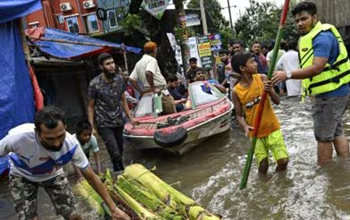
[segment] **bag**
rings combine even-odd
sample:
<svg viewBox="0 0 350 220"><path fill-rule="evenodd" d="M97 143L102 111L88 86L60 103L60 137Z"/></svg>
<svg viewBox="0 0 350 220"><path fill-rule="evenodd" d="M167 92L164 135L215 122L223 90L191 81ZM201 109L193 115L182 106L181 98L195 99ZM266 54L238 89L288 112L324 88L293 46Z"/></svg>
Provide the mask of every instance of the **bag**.
<svg viewBox="0 0 350 220"><path fill-rule="evenodd" d="M169 114L176 113L176 109L174 100L173 98L167 90L167 94L163 92L162 91L162 96L161 94L163 113L165 114Z"/></svg>

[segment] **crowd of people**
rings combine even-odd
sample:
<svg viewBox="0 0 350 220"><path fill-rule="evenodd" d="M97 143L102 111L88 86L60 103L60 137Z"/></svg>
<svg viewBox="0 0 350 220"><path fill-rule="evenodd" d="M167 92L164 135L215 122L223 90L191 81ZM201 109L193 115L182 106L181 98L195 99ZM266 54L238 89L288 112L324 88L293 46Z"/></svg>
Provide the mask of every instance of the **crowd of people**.
<svg viewBox="0 0 350 220"><path fill-rule="evenodd" d="M257 133L257 144L255 150L255 156L260 174L266 174L269 166L268 159L270 150L277 163L276 171L286 170L289 157L278 119L274 112L272 103L278 105L284 95L300 97L306 95L313 95L312 114L314 125L314 132L318 147L317 160L321 166L331 160L333 147L340 158L349 158L349 146L343 130L342 117L347 107L349 97L350 65L347 52L340 35L335 27L318 21L315 3L304 1L297 4L292 11L300 38L298 47L296 38L281 44L278 52L276 65L272 66L272 53L273 43L268 46L255 41L247 51L243 42L238 40L230 41L228 47L219 51L221 63L217 76L218 81L209 77L208 71L197 65L198 60L194 58L189 59L190 66L185 75L186 81L180 79L181 74L168 74L166 79L161 72L156 58L158 46L153 42L147 42L144 46L144 55L137 63L130 75L117 66L111 54L103 53L98 56L98 64L102 72L90 82L87 93L88 101L88 118L77 123L75 133L72 135L66 131L65 113L55 106L47 106L36 113L34 123L23 124L10 130L7 136L0 141L0 157L10 153L12 166L9 177L11 194L19 219L38 219L36 198L39 187L43 187L49 195L57 212L66 219L82 219L75 207L75 201L62 166L70 162L74 164L78 179L85 178L103 199L111 211L113 219L131 219L116 206L98 177L90 166L89 157L92 150L98 175L103 172L96 134L100 136L107 149L115 172L124 171L123 156L123 130L126 120L134 125L140 124L132 115L131 111L139 101L135 94L155 93L161 95L164 115L186 110L188 98L187 85L200 80L206 85L210 84L222 93L227 94L234 104L237 120L247 136L253 137L254 121L258 113L258 105L265 90L269 97L265 103L260 127ZM271 80L266 77L267 71L273 71L273 76Z"/></svg>

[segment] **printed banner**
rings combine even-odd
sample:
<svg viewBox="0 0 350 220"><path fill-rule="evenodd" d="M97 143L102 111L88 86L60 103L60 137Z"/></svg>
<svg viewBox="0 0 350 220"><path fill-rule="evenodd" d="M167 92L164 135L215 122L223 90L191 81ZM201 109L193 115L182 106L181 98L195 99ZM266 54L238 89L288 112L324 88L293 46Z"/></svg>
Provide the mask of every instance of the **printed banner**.
<svg viewBox="0 0 350 220"><path fill-rule="evenodd" d="M197 65L200 66L201 66L201 60L199 54L197 45L197 41L196 37L191 37L189 38L188 39L188 44L190 51L190 57L194 57L197 58L198 62L197 60Z"/></svg>
<svg viewBox="0 0 350 220"><path fill-rule="evenodd" d="M141 5L141 7L153 16L157 18L159 20L161 19L170 1L171 0L144 0Z"/></svg>
<svg viewBox="0 0 350 220"><path fill-rule="evenodd" d="M189 27L193 26L197 26L201 24L201 20L199 14L193 13L189 13L191 14L186 14L186 26Z"/></svg>
<svg viewBox="0 0 350 220"><path fill-rule="evenodd" d="M201 59L202 67L206 69L211 69L212 67L212 55L210 42L208 36L199 36L198 39L198 45L199 55Z"/></svg>
<svg viewBox="0 0 350 220"><path fill-rule="evenodd" d="M169 33L167 33L167 36L170 43L172 47L175 52L175 59L177 60L178 64L179 65L183 65L181 49L182 48L178 45L177 44L176 39L174 35L175 34Z"/></svg>
<svg viewBox="0 0 350 220"><path fill-rule="evenodd" d="M211 34L213 35L209 35L209 38L211 46L211 50L213 54L215 62L217 65L221 64L220 56L219 55L219 51L221 48L222 47L221 36L220 34Z"/></svg>
<svg viewBox="0 0 350 220"><path fill-rule="evenodd" d="M221 40L221 35L219 34L211 34L213 35L209 35L209 38L211 47L211 51L219 51L221 48L222 43Z"/></svg>

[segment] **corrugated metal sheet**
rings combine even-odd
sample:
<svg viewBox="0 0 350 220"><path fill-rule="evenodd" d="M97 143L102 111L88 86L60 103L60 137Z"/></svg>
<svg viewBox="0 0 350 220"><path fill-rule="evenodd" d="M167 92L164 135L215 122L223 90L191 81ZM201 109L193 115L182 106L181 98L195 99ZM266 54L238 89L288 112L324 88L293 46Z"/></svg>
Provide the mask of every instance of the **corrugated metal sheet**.
<svg viewBox="0 0 350 220"><path fill-rule="evenodd" d="M350 14L349 16L350 8L350 0L313 0L313 2L317 5L318 13L320 20L325 23L330 23L334 25L339 28L342 28L350 25Z"/></svg>

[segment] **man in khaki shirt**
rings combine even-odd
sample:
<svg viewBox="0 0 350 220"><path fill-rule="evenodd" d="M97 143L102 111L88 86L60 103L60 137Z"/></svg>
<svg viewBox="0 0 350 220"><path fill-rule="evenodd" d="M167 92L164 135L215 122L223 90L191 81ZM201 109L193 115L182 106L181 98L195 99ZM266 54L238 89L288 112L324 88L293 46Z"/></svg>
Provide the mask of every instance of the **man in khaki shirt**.
<svg viewBox="0 0 350 220"><path fill-rule="evenodd" d="M157 52L157 48L156 43L152 42L147 42L144 46L144 54L142 58L137 62L133 71L130 76L130 81L134 88L141 94L147 92L162 93L162 99L163 113L168 114L176 112L174 100L170 94L167 89L167 84L165 79L161 73L158 64L157 60L155 59ZM141 82L144 88L145 89L141 89L137 82L137 80Z"/></svg>

